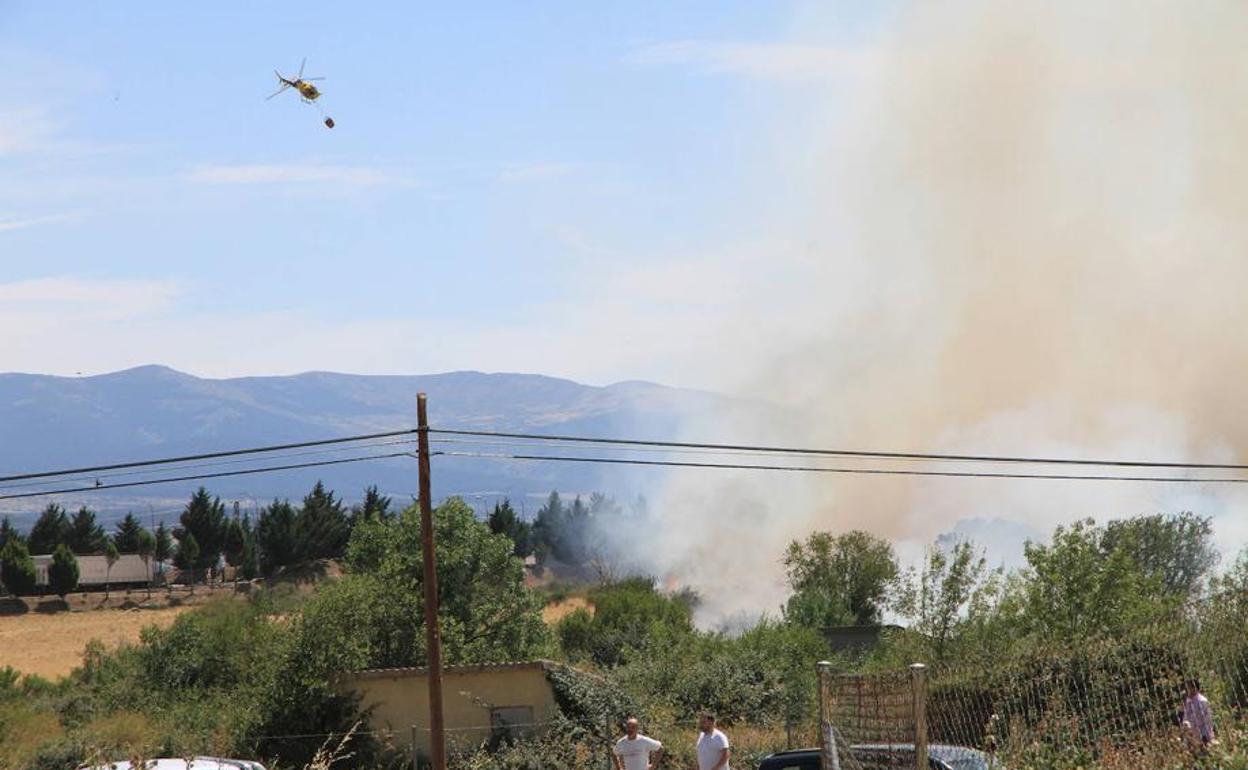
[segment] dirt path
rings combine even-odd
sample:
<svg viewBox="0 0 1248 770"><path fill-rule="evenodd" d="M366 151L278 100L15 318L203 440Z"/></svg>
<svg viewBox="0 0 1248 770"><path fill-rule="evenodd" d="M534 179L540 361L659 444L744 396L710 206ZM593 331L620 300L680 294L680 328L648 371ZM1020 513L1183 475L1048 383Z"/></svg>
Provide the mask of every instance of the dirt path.
<svg viewBox="0 0 1248 770"><path fill-rule="evenodd" d="M11 666L22 672L52 678L63 676L81 663L82 653L88 641L98 638L111 648L123 642L137 641L141 628L153 624L163 627L170 625L176 616L191 607L182 606L145 610L103 610L84 612L62 612L50 614L35 612L25 614L0 616L0 667Z"/></svg>

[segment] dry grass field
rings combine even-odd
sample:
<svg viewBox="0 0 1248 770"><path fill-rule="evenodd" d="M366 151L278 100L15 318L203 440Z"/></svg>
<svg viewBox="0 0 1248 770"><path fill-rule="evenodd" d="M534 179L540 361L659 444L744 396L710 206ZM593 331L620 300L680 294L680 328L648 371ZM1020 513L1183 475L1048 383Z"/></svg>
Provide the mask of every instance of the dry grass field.
<svg viewBox="0 0 1248 770"><path fill-rule="evenodd" d="M178 614L191 608L185 606L138 610L109 609L83 612L32 613L0 616L0 667L11 666L23 673L53 678L65 675L80 664L83 650L90 640L97 639L112 647L124 642L136 641L142 628L148 625L169 626Z"/></svg>
<svg viewBox="0 0 1248 770"><path fill-rule="evenodd" d="M5 600L0 612L0 668L10 666L24 673L53 678L64 676L81 663L82 653L90 640L98 639L110 647L138 640L141 629L149 625L168 626L182 612L217 598L237 596L233 587L228 585L210 589L201 585L192 595L181 587L170 593L157 589L149 600L141 590L129 594L115 590L107 601L101 593L78 593L69 595L64 603L57 599Z"/></svg>
<svg viewBox="0 0 1248 770"><path fill-rule="evenodd" d="M556 623L564 617L577 609L586 608L592 612L593 608L588 603L584 597L574 596L559 602L548 604L543 610L543 619L548 625L552 625Z"/></svg>

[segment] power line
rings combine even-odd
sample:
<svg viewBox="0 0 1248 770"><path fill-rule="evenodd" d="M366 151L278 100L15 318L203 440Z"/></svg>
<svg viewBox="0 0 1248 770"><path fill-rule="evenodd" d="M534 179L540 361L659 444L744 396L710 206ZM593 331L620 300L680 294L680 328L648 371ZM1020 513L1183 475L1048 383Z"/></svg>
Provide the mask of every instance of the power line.
<svg viewBox="0 0 1248 770"><path fill-rule="evenodd" d="M972 478L1103 481L1124 481L1170 483L1248 483L1248 478L1211 478L1097 475L1051 474L960 471L937 471L871 468L843 468L829 467L648 460L604 457L585 457L458 452L446 451L443 456L503 460L570 462L577 463L752 470L839 474L922 476Z"/></svg>
<svg viewBox="0 0 1248 770"><path fill-rule="evenodd" d="M406 452L389 453L350 458L318 461L204 474L198 474L167 478L83 487L19 493L0 495L0 500L48 496L62 494L89 492L197 480L264 473L341 464L401 457L409 457L413 454Z"/></svg>
<svg viewBox="0 0 1248 770"><path fill-rule="evenodd" d="M625 446L731 450L762 453L906 460L937 460L969 462L1134 467L1204 470L1248 470L1248 464L1192 463L1125 460L1039 457L995 455L974 455L809 448L666 441L591 437L430 428L430 433L454 435L491 437Z"/></svg>
<svg viewBox="0 0 1248 770"><path fill-rule="evenodd" d="M151 470L141 469L65 478L56 477L40 481L33 481L0 483L0 491L7 489L36 487L80 481L85 482L93 482L99 479L121 478L151 473ZM295 457L313 456L378 448L388 446L410 445L416 442L412 438L393 441L379 441L319 450L281 452L268 456L268 460L285 459ZM182 471L203 468L227 466L251 462L255 462L255 457L237 460L228 460L181 465L177 468L169 470Z"/></svg>
<svg viewBox="0 0 1248 770"><path fill-rule="evenodd" d="M394 431L266 446L154 459L150 460L29 473L5 476L0 476L0 482L19 481L29 479L71 475L94 472L170 464L242 455L265 453L309 447L355 442L414 434L418 431L414 428Z"/></svg>

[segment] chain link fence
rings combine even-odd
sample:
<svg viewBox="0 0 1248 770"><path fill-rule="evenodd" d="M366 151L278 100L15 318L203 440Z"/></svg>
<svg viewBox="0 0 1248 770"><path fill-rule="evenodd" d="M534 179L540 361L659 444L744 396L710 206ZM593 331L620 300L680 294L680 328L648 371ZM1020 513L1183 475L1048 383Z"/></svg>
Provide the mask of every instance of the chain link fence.
<svg viewBox="0 0 1248 770"><path fill-rule="evenodd" d="M1059 761L1072 766L1112 768L1213 766L1244 758L1248 745L1242 726L1248 705L1248 596L1225 594L1185 607L1162 620L1086 642L1057 646L1006 659L861 674L840 673L829 664L819 665L821 743L829 770L869 770L885 767L943 768L974 770L997 767L1051 767Z"/></svg>

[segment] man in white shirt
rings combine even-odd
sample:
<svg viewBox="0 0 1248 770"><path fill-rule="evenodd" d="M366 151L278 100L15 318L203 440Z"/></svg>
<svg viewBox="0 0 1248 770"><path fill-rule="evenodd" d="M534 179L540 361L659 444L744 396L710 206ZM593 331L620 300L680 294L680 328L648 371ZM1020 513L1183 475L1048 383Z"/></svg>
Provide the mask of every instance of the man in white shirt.
<svg viewBox="0 0 1248 770"><path fill-rule="evenodd" d="M725 734L716 728L716 717L712 714L705 712L699 716L699 725L700 733L696 745L699 770L729 770L729 743Z"/></svg>
<svg viewBox="0 0 1248 770"><path fill-rule="evenodd" d="M662 754L662 746L660 742L640 733L638 719L630 717L625 724L626 735L617 741L614 748L614 757L617 770L653 770L658 767Z"/></svg>

